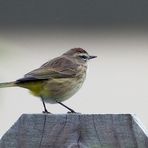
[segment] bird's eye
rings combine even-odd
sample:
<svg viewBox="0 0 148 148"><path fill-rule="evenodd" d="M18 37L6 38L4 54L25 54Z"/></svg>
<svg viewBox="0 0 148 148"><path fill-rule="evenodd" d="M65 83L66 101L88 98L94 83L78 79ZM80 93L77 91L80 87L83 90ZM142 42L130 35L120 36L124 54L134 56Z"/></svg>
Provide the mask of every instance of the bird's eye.
<svg viewBox="0 0 148 148"><path fill-rule="evenodd" d="M88 58L88 57L84 55L80 55L79 57L85 60L89 59Z"/></svg>

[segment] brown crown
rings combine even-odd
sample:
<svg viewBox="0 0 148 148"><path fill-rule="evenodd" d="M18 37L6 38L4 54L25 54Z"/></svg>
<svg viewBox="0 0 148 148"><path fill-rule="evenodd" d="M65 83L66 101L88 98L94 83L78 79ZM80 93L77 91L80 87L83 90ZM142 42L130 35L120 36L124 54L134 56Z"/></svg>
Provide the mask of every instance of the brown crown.
<svg viewBox="0 0 148 148"><path fill-rule="evenodd" d="M87 53L84 49L80 48L75 48L71 49L65 53L63 54L73 55L71 54L80 53Z"/></svg>

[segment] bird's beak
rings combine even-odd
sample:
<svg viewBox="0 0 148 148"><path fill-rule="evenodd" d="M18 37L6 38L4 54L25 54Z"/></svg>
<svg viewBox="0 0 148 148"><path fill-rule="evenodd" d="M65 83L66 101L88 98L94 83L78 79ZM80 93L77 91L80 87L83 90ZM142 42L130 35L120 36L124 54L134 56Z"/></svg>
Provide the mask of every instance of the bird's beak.
<svg viewBox="0 0 148 148"><path fill-rule="evenodd" d="M97 56L89 56L89 60L95 58L97 58Z"/></svg>

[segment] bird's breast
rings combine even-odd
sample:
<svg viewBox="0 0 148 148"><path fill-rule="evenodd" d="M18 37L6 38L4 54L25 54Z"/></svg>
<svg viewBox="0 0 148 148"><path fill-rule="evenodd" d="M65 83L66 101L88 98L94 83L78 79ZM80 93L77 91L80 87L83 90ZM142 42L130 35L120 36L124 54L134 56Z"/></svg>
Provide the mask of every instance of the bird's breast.
<svg viewBox="0 0 148 148"><path fill-rule="evenodd" d="M46 101L50 103L55 103L55 100L63 102L61 101L63 101L69 98L75 94L81 87L85 79L86 75L86 73L84 73L82 74L72 78L65 78L55 79L51 79L47 81L43 88L42 93L41 95L44 96L45 100Z"/></svg>

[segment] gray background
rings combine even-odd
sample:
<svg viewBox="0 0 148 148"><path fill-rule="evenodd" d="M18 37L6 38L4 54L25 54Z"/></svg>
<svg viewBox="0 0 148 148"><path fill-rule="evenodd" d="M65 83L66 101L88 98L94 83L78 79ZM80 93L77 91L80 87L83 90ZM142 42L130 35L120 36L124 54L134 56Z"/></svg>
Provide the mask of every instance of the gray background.
<svg viewBox="0 0 148 148"><path fill-rule="evenodd" d="M0 3L0 82L16 80L31 70L38 67L48 60L52 58L60 55L67 50L74 47L81 47L87 50L91 54L99 57L89 62L89 66L87 78L85 83L81 90L74 96L64 103L79 112L84 113L134 113L138 115L147 128L148 127L147 108L148 90L148 33L147 28L148 18L147 16L148 12L148 1L128 0L121 1L119 0L82 0L76 1L68 0L56 1L58 0L48 1L40 1L36 0L32 1L13 1L1 0ZM22 113L41 113L42 109L41 101L37 98L29 94L27 90L20 88L7 88L5 89L0 89L0 135L2 135L17 119ZM67 111L58 105L49 105L48 106L49 111L56 113L66 113Z"/></svg>
<svg viewBox="0 0 148 148"><path fill-rule="evenodd" d="M135 25L133 26L140 25L147 25L148 21L147 13L148 15L148 1L146 0L108 0L60 0L62 1L56 0L43 0L45 1L37 0L16 1L6 0L0 0L0 25L12 27L13 26L34 26L32 27L39 26L56 26L61 27L59 26L68 27L79 27L81 26L86 27L96 26L96 27L100 26L104 26L108 27L112 26Z"/></svg>

